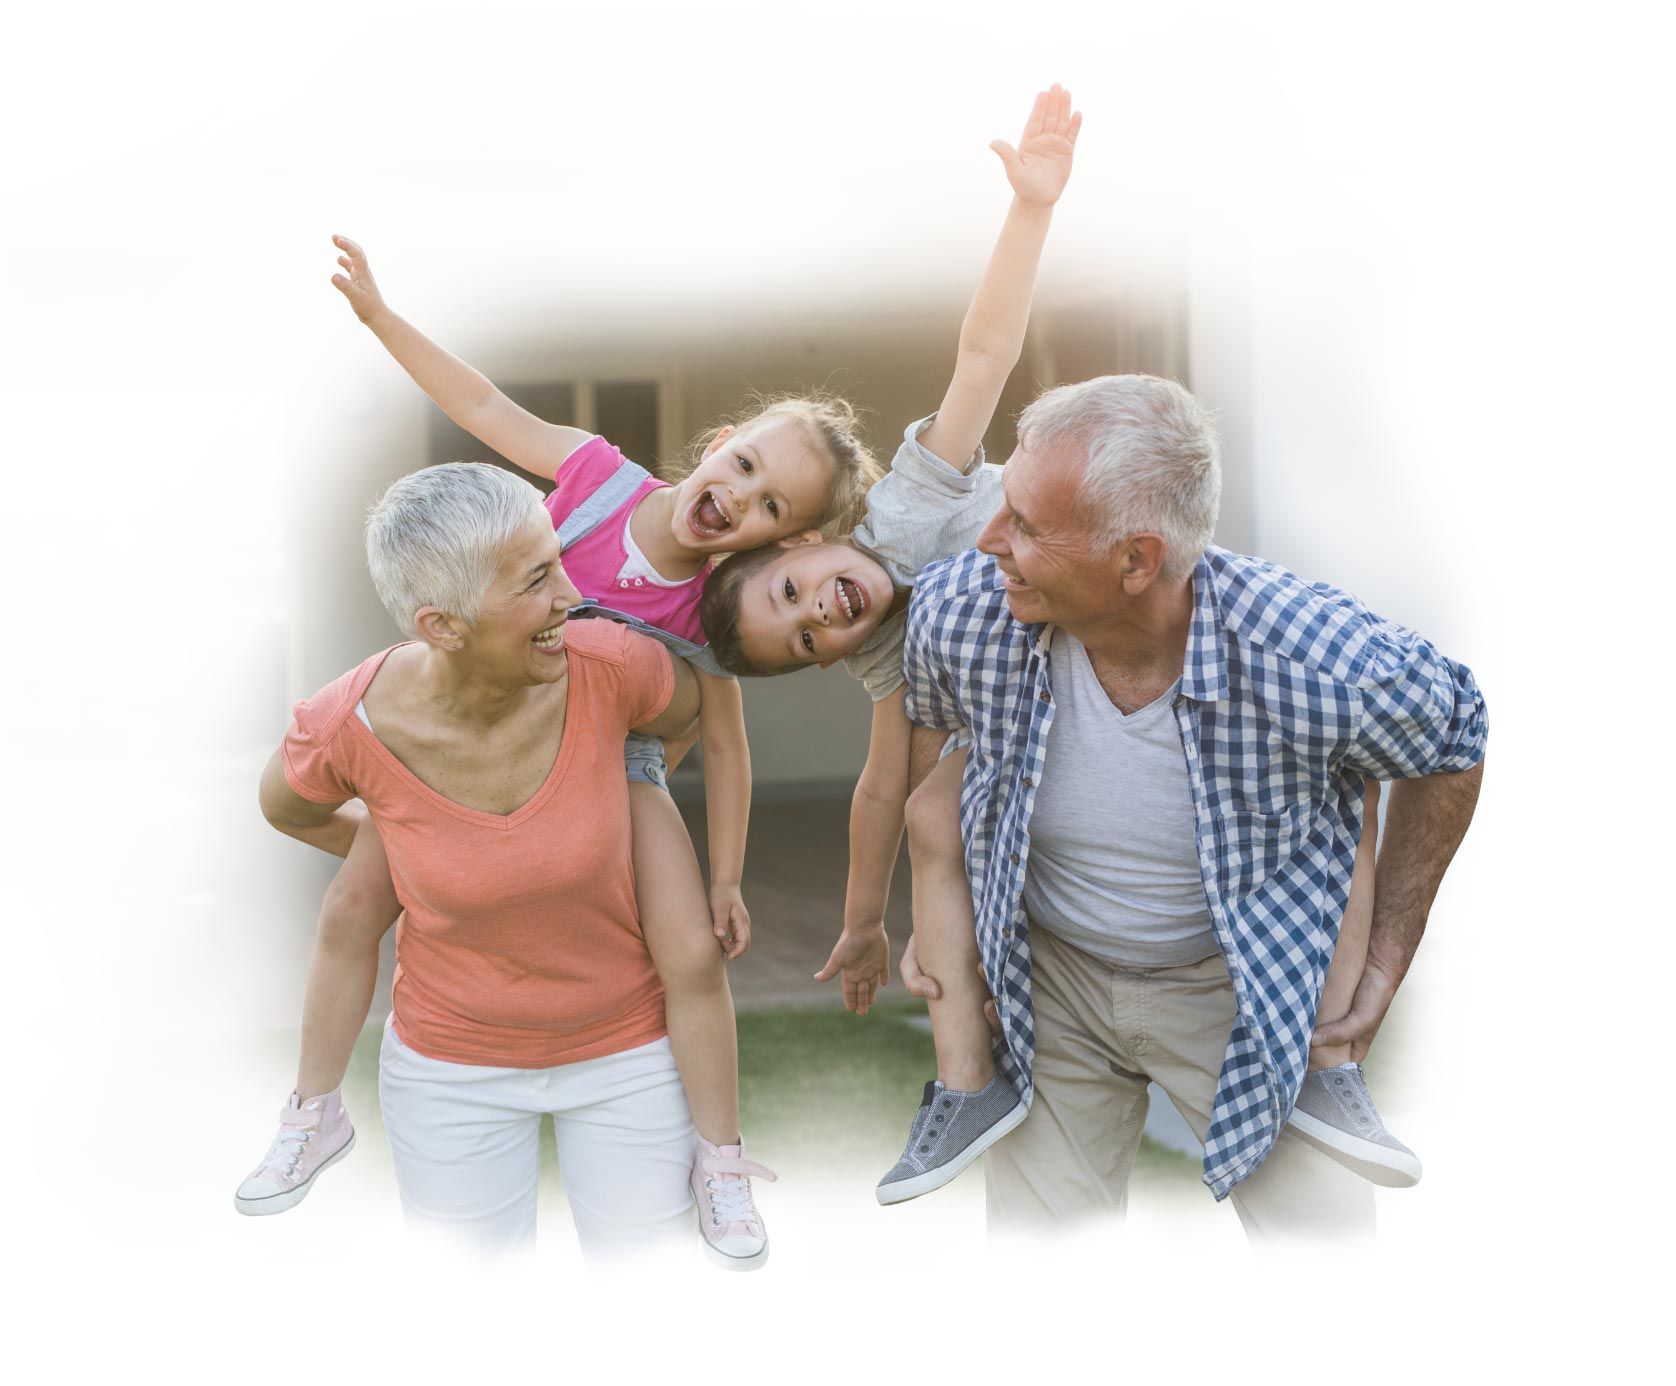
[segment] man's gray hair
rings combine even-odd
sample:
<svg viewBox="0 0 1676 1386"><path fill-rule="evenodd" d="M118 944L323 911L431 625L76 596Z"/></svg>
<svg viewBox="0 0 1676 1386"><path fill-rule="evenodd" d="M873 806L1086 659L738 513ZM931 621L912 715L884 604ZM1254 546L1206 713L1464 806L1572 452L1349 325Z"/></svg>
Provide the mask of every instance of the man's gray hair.
<svg viewBox="0 0 1676 1386"><path fill-rule="evenodd" d="M1087 461L1079 492L1107 547L1113 550L1136 533L1160 534L1165 544L1164 577L1173 581L1187 577L1213 536L1220 500L1220 443L1207 412L1189 392L1174 381L1142 374L1104 376L1046 391L1023 411L1018 424L1019 443L1035 454L1071 447Z"/></svg>
<svg viewBox="0 0 1676 1386"><path fill-rule="evenodd" d="M389 486L369 510L365 530L368 565L380 599L400 627L409 635L417 634L414 617L423 607L433 607L473 624L479 617L484 597L496 576L503 550L511 539L533 524L551 525L538 488L498 467L483 463L448 463L403 476Z"/></svg>

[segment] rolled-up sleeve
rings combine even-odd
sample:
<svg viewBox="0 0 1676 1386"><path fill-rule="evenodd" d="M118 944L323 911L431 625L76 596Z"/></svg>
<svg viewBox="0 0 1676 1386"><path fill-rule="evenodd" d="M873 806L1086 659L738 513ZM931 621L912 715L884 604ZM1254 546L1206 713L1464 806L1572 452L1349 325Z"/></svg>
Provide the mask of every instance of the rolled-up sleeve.
<svg viewBox="0 0 1676 1386"><path fill-rule="evenodd" d="M904 708L909 719L918 725L948 731L960 730L967 725L948 678L939 641L938 604L917 594L910 604L903 653L903 673L906 685Z"/></svg>
<svg viewBox="0 0 1676 1386"><path fill-rule="evenodd" d="M1415 631L1384 622L1373 638L1366 670L1357 687L1361 705L1357 734L1345 760L1349 766L1373 779L1404 779L1469 769L1484 758L1488 717L1483 698L1470 668L1446 657Z"/></svg>

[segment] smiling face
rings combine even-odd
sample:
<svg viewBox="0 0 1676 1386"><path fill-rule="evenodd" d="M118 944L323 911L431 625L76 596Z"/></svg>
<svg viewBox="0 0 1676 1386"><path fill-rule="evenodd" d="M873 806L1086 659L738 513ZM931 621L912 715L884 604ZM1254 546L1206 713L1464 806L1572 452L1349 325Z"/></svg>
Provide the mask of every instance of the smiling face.
<svg viewBox="0 0 1676 1386"><path fill-rule="evenodd" d="M1006 595L1013 618L1024 623L1053 623L1074 630L1108 617L1122 596L1123 584L1117 561L1104 544L1078 493L1084 466L1077 460L1055 455L1037 455L1020 446L1003 467L1004 502L977 540L978 549L995 557L1006 578Z"/></svg>
<svg viewBox="0 0 1676 1386"><path fill-rule="evenodd" d="M564 626L570 612L582 599L562 569L558 536L548 523L531 523L503 547L496 575L484 597L477 621L464 627L460 649L487 681L512 686L555 682L566 673Z"/></svg>
<svg viewBox="0 0 1676 1386"><path fill-rule="evenodd" d="M700 464L676 487L670 529L676 543L687 551L699 553L739 552L817 528L831 492L833 465L814 447L806 427L794 417L768 415L736 431L725 427L707 449Z"/></svg>
<svg viewBox="0 0 1676 1386"><path fill-rule="evenodd" d="M877 562L843 541L791 546L747 579L739 595L738 621L742 651L751 664L764 670L834 662L858 649L885 619L896 593L888 575Z"/></svg>

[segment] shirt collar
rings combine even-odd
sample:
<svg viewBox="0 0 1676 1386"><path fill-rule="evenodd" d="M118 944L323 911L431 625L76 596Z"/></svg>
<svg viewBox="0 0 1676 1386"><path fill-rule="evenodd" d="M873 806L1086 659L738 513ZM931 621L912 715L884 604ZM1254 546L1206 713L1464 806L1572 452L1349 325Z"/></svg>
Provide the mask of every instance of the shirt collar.
<svg viewBox="0 0 1676 1386"><path fill-rule="evenodd" d="M1192 577L1195 609L1186 650L1180 692L1184 696L1198 701L1211 702L1222 700L1229 695L1225 652L1221 634L1221 624L1213 586L1213 580L1207 551L1198 558Z"/></svg>

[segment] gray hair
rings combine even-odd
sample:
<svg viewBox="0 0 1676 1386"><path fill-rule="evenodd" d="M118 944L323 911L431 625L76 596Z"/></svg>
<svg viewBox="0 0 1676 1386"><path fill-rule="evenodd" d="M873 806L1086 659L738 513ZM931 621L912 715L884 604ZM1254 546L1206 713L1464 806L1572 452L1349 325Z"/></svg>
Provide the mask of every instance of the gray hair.
<svg viewBox="0 0 1676 1386"><path fill-rule="evenodd" d="M1113 550L1136 533L1159 534L1165 542L1164 577L1175 581L1188 576L1213 535L1221 497L1220 444L1209 416L1193 395L1176 382L1144 374L1107 375L1046 391L1022 412L1018 426L1019 443L1035 453L1072 445L1087 460L1080 493L1108 548Z"/></svg>
<svg viewBox="0 0 1676 1386"><path fill-rule="evenodd" d="M416 634L415 613L431 606L472 624L478 619L484 598L497 573L502 552L510 540L533 523L550 524L539 489L499 467L483 463L447 463L403 476L389 486L369 509L365 530L368 565L380 599L399 626L409 635Z"/></svg>

